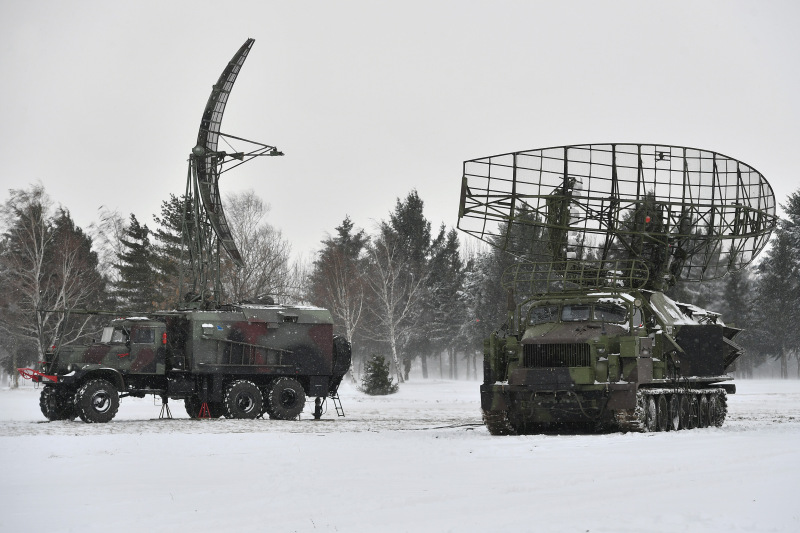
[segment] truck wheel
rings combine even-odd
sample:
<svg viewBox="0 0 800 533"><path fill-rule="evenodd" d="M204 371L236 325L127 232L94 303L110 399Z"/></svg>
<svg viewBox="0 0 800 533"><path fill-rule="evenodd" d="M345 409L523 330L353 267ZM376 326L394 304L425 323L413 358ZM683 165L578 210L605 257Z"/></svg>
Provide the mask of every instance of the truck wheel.
<svg viewBox="0 0 800 533"><path fill-rule="evenodd" d="M45 417L50 421L65 420L73 420L77 415L74 403L74 394L65 391L61 391L49 385L42 390L40 397L40 408Z"/></svg>
<svg viewBox="0 0 800 533"><path fill-rule="evenodd" d="M192 396L184 399L184 403L185 409L190 418L194 419L198 418L201 406L198 396Z"/></svg>
<svg viewBox="0 0 800 533"><path fill-rule="evenodd" d="M268 400L269 405L268 410L270 417L285 420L289 420L297 418L304 408L306 398L304 390L301 384L295 379L284 377L276 380L270 385Z"/></svg>
<svg viewBox="0 0 800 533"><path fill-rule="evenodd" d="M261 393L255 384L246 380L238 380L231 383L227 388L224 399L225 414L226 418L243 419L253 419L260 415L262 411L263 399Z"/></svg>
<svg viewBox="0 0 800 533"><path fill-rule="evenodd" d="M86 382L78 391L75 397L75 406L77 413L84 422L91 423L106 423L113 419L117 412L119 407L119 396L116 387L111 383L104 379L95 379Z"/></svg>
<svg viewBox="0 0 800 533"><path fill-rule="evenodd" d="M190 418L197 419L202 408L202 403L197 395L184 399L184 403L186 411ZM223 403L215 402L208 402L209 418L218 418L225 414L225 407Z"/></svg>

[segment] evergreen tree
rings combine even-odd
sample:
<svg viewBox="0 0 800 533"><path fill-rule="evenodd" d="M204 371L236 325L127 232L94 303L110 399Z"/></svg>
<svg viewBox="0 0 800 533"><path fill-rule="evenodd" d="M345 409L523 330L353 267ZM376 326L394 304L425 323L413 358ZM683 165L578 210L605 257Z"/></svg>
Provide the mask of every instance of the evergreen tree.
<svg viewBox="0 0 800 533"><path fill-rule="evenodd" d="M365 267L365 248L370 239L363 230L356 231L350 217L346 216L341 225L335 228L337 233L335 237L330 237L322 241L323 247L314 263L307 282L306 299L312 303L329 309L335 317L335 326L351 343L357 333L363 314L366 286L361 274Z"/></svg>
<svg viewBox="0 0 800 533"><path fill-rule="evenodd" d="M420 293L409 312L407 324L414 324L407 329L407 334L400 345L405 367L405 360L411 361L419 354L424 378L428 376L427 355L435 350L431 337L431 323L427 320L418 320L423 316L428 317L432 306L430 286L431 260L434 246L440 247L444 240L444 226L442 226L436 239L432 241L431 224L424 215L424 203L416 190L412 190L403 201L397 200L394 211L390 215L389 225L397 252L396 262L403 265L403 271L409 275L408 284L412 286L419 283Z"/></svg>
<svg viewBox="0 0 800 533"><path fill-rule="evenodd" d="M362 378L362 383L360 389L363 392L370 395L386 395L395 393L398 389L398 384L393 383L390 372L389 364L382 355L374 355L366 363L364 372Z"/></svg>
<svg viewBox="0 0 800 533"><path fill-rule="evenodd" d="M785 208L789 217L780 221L771 241L770 246L758 267L759 276L757 284L754 310L755 314L756 335L762 350L772 354L780 363L781 377L788 378L788 362L793 355L797 359L800 331L797 327L800 317L800 241L800 190L791 195ZM800 378L800 360L798 366L798 375Z"/></svg>
<svg viewBox="0 0 800 533"><path fill-rule="evenodd" d="M135 215L131 214L129 224L125 231L121 242L123 246L122 251L118 254L116 266L119 272L120 279L115 288L115 294L122 302L132 310L147 311L154 311L163 300L159 289L162 279L157 268L158 260L150 240L150 231L146 225L140 224Z"/></svg>
<svg viewBox="0 0 800 533"><path fill-rule="evenodd" d="M163 283L161 292L165 301L161 302L161 307L168 307L178 301L181 292L179 284L183 275L184 292L188 291L192 275L188 257L188 251L183 251L183 229L185 220L191 216L191 200L187 199L185 195L178 197L171 193L169 199L162 202L160 215L153 215L157 226L153 233L156 243L154 250L155 261L154 265Z"/></svg>
<svg viewBox="0 0 800 533"><path fill-rule="evenodd" d="M471 346L465 344L463 338L458 334L464 322L468 320L466 302L463 297L465 274L457 232L452 228L445 236L443 226L438 237L433 243L429 268L430 272L426 286L426 294L424 298L424 311L423 331L428 342L431 353L447 353L449 358L450 378L457 379L457 365L456 354L461 351L468 355L473 351ZM423 365L423 377L427 378L427 368Z"/></svg>

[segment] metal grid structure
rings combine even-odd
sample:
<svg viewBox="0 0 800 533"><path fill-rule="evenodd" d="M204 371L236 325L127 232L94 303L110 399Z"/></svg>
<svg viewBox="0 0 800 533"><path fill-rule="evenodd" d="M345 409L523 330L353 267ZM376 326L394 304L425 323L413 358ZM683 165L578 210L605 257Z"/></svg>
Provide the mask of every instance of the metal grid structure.
<svg viewBox="0 0 800 533"><path fill-rule="evenodd" d="M203 112L196 143L190 154L186 188L187 212L192 214L184 222L183 232L184 248L188 251L192 282L190 299L217 302L221 293L220 272L220 246L224 249L234 265L240 268L244 266L242 256L237 247L232 232L225 216L219 186L220 175L258 156L283 156L276 147L227 134L221 133L221 124L226 105L236 79L254 43L254 39L247 39L226 66L212 90ZM229 152L219 150L219 138L236 140L246 143L252 148L246 152ZM214 295L210 295L208 285L213 282ZM181 300L183 300L183 280L181 280Z"/></svg>
<svg viewBox="0 0 800 533"><path fill-rule="evenodd" d="M580 285L596 285L611 277L613 285L642 286L659 289L678 280L695 281L716 279L747 266L764 247L776 222L774 192L763 176L751 166L717 152L678 146L647 144L587 144L529 150L464 161L458 228L529 263L526 272L562 276L569 271L585 271L588 279L576 278ZM533 228L538 247L516 237L524 227ZM650 281L641 282L643 267Z"/></svg>
<svg viewBox="0 0 800 533"><path fill-rule="evenodd" d="M242 45L223 71L218 81L213 87L204 110L192 159L199 187L200 197L211 224L222 245L237 266L243 266L241 255L236 246L231 232L224 215L218 184L220 172L219 166L224 158L225 154L219 154L218 147L222 117L233 86L254 41L251 37Z"/></svg>

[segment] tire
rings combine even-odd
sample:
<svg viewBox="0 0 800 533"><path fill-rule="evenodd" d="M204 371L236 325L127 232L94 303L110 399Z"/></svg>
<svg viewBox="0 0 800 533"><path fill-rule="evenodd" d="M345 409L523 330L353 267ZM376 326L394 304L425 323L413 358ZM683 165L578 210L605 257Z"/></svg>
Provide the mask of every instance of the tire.
<svg viewBox="0 0 800 533"><path fill-rule="evenodd" d="M271 418L286 420L296 419L303 410L305 405L306 398L304 390L301 384L297 380L290 378L284 377L276 380L269 387L268 403L269 405L267 410Z"/></svg>
<svg viewBox="0 0 800 533"><path fill-rule="evenodd" d="M186 411L190 418L197 419L202 408L202 403L197 395L193 395L192 397L184 399L184 403ZM218 418L225 415L225 407L224 403L212 402L208 402L207 404L209 411L209 418Z"/></svg>
<svg viewBox="0 0 800 533"><path fill-rule="evenodd" d="M224 415L226 418L241 419L254 419L262 413L263 399L261 392L253 382L245 380L238 380L233 382L227 387L223 403L225 411ZM209 410L213 417L214 411L209 403Z"/></svg>
<svg viewBox="0 0 800 533"><path fill-rule="evenodd" d="M44 416L50 421L67 420L72 420L78 416L75 408L74 399L74 394L67 391L62 391L52 386L48 385L43 388L40 397L40 408Z"/></svg>
<svg viewBox="0 0 800 533"><path fill-rule="evenodd" d="M82 421L89 423L106 423L112 420L118 411L119 405L119 395L116 387L111 383L104 379L94 379L86 382L77 392L75 398L75 408Z"/></svg>

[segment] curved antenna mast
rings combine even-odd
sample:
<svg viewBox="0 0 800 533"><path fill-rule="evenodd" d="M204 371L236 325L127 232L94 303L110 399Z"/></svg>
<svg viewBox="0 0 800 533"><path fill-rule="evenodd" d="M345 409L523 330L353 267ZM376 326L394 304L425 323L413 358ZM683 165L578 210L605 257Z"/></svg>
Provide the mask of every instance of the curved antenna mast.
<svg viewBox="0 0 800 533"><path fill-rule="evenodd" d="M212 90L203 112L196 143L190 154L185 197L186 201L183 232L183 248L188 250L192 281L190 293L183 294L184 284L182 279L180 300L200 302L206 305L218 303L221 293L220 266L220 246L237 268L243 267L244 263L224 214L221 195L219 189L219 179L222 174L258 156L283 156L282 152L273 146L222 133L220 129L224 111L234 84L254 42L252 38L244 43L226 66ZM218 149L219 137L231 139L248 143L250 150L230 153ZM212 292L209 283L214 283Z"/></svg>
<svg viewBox="0 0 800 533"><path fill-rule="evenodd" d="M679 146L647 144L587 144L529 150L464 161L458 228L494 246L519 257L522 261L504 274L504 285L528 284L527 292L535 294L581 287L623 287L662 290L678 281L716 280L749 264L764 247L776 223L774 192L762 174L747 164L716 152Z"/></svg>

